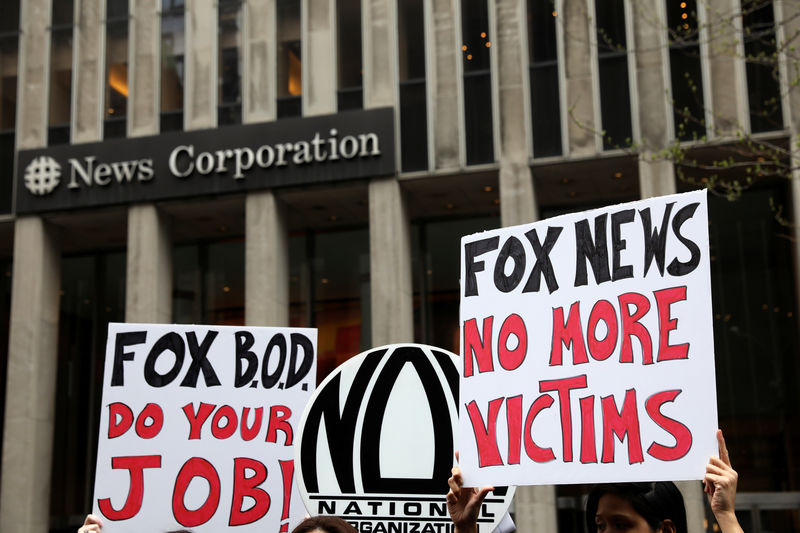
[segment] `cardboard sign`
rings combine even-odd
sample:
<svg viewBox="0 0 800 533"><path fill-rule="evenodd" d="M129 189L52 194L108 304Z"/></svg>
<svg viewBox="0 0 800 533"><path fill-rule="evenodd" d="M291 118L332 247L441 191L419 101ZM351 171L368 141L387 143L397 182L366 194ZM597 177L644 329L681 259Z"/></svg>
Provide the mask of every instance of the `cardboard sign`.
<svg viewBox="0 0 800 533"><path fill-rule="evenodd" d="M93 512L104 519L103 532L120 533L190 528L196 533L220 531L287 531L307 514L294 485L293 446L296 426L316 381L316 329L310 329L134 324L110 324L107 344Z"/></svg>
<svg viewBox="0 0 800 533"><path fill-rule="evenodd" d="M702 191L640 201L467 236L462 239L461 302L462 353L460 419L461 459L467 485L502 484L549 484L702 479L709 456L716 454L716 397L706 194Z"/></svg>
<svg viewBox="0 0 800 533"><path fill-rule="evenodd" d="M453 528L444 499L457 446L458 408L458 356L440 349L420 344L398 344L375 348L351 358L332 372L318 388L304 411L295 447L298 485L311 515L335 515L343 517L361 533L452 533ZM484 533L492 531L509 507L514 493L514 488L498 487L485 501L478 518L479 530Z"/></svg>

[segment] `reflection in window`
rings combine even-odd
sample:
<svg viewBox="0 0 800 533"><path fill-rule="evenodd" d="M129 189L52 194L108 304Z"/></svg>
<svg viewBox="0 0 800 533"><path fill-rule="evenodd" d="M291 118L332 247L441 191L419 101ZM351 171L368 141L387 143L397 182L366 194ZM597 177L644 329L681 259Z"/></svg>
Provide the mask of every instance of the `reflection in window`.
<svg viewBox="0 0 800 533"><path fill-rule="evenodd" d="M11 209L12 188L14 163L14 139L17 92L19 24L20 8L19 0L6 0L0 3L0 213L9 213Z"/></svg>
<svg viewBox="0 0 800 533"><path fill-rule="evenodd" d="M301 0L276 0L277 20L278 55L277 60L277 118L300 116L302 112L302 106L301 97L302 93L301 52Z"/></svg>
<svg viewBox="0 0 800 533"><path fill-rule="evenodd" d="M107 0L106 23L106 77L104 138L122 137L126 136L126 120L128 92L128 0Z"/></svg>
<svg viewBox="0 0 800 533"><path fill-rule="evenodd" d="M234 240L176 246L173 251L173 319L175 323L196 324L244 325L244 241Z"/></svg>
<svg viewBox="0 0 800 533"><path fill-rule="evenodd" d="M48 144L67 144L70 140L70 119L72 80L73 32L73 19L74 7L73 0L60 0L52 3L51 36L50 77Z"/></svg>
<svg viewBox="0 0 800 533"><path fill-rule="evenodd" d="M779 84L779 75L776 46L775 27L772 1L752 1L742 0L742 17L745 39L746 72L750 112L751 130L753 133L783 129L781 98Z"/></svg>
<svg viewBox="0 0 800 533"><path fill-rule="evenodd" d="M361 16L361 0L337 0L336 4L337 14L337 27L338 77L338 111L363 108L362 71L362 39Z"/></svg>
<svg viewBox="0 0 800 533"><path fill-rule="evenodd" d="M527 19L528 23L529 67L533 133L533 145L534 157L556 156L562 154L560 100L559 96L558 57L556 30L557 12L553 0L528 0Z"/></svg>
<svg viewBox="0 0 800 533"><path fill-rule="evenodd" d="M370 292L369 283L370 260L369 253L369 238L367 228L323 233L309 232L289 238L290 259L290 325L294 327L318 327L318 382L344 361L370 347L371 327L369 307Z"/></svg>
<svg viewBox="0 0 800 533"><path fill-rule="evenodd" d="M492 104L490 63L490 48L492 43L490 39L487 0L461 0L462 58L463 62L465 131L466 137L466 156L467 164L490 163L494 161Z"/></svg>
<svg viewBox="0 0 800 533"><path fill-rule="evenodd" d="M54 439L50 499L50 530L74 531L81 525L87 509L91 508L101 399L103 370L108 322L124 322L126 256L124 252L105 253L66 257L61 260L61 292L58 337L58 349Z"/></svg>
<svg viewBox="0 0 800 533"><path fill-rule="evenodd" d="M601 117L603 132L603 148L607 150L631 145L632 134L628 66L628 58L625 22L625 0L608 0L596 3L596 13L601 112Z"/></svg>
<svg viewBox="0 0 800 533"><path fill-rule="evenodd" d="M675 135L680 140L702 139L706 132L704 116L705 110L703 95L703 83L700 59L699 32L696 0L666 0L668 25L670 66Z"/></svg>
<svg viewBox="0 0 800 533"><path fill-rule="evenodd" d="M160 126L161 132L183 130L184 61L184 38L185 34L184 11L184 0L161 0L162 4L161 21L161 115Z"/></svg>
<svg viewBox="0 0 800 533"><path fill-rule="evenodd" d="M459 330L459 271L460 265L459 244L462 236L500 227L500 217L485 217L466 219L412 223L412 256L414 292L414 335L415 341L443 348L455 353L459 353L460 339Z"/></svg>
<svg viewBox="0 0 800 533"><path fill-rule="evenodd" d="M424 170L428 169L425 53L424 16L423 0L408 0L398 3L399 43L399 75L400 123L402 170L406 172Z"/></svg>
<svg viewBox="0 0 800 533"><path fill-rule="evenodd" d="M218 97L219 101L218 112L218 125L241 124L241 66L242 62L241 53L242 4L241 0L219 0L218 5Z"/></svg>

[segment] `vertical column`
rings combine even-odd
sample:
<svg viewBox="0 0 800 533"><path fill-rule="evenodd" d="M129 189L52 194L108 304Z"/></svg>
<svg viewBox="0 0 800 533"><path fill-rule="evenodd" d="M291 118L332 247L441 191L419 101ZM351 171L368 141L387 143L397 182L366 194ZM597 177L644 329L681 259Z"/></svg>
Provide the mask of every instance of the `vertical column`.
<svg viewBox="0 0 800 533"><path fill-rule="evenodd" d="M4 438L2 452L2 484L0 488L0 530L9 533L46 533L49 528L49 506L56 383L56 367L59 308L60 258L58 242L52 230L40 217L19 217L15 223L11 316L8 358ZM19 149L27 149L45 146L47 141L46 110L50 38L49 31L51 4L49 0L29 0L21 4L21 27L19 61L17 143Z"/></svg>
<svg viewBox="0 0 800 533"><path fill-rule="evenodd" d="M706 496L699 481L680 481L676 483L683 497L686 513L688 533L704 533L706 530L704 526L705 514L705 510L704 503Z"/></svg>
<svg viewBox="0 0 800 533"><path fill-rule="evenodd" d="M125 318L127 322L153 322L168 323L172 321L172 257L169 219L152 204L138 204L128 208L128 239L126 277L126 309ZM131 11L131 25L129 51L130 86L128 128L128 136L156 135L159 128L160 28L158 0L132 0L130 5Z"/></svg>
<svg viewBox="0 0 800 533"><path fill-rule="evenodd" d="M75 72L74 109L72 115L72 140L76 143L99 141L102 137L102 119L105 67L103 52L105 8L105 0L77 0L78 15L75 31L75 40L74 55L80 60L75 63Z"/></svg>
<svg viewBox="0 0 800 533"><path fill-rule="evenodd" d="M370 259L372 338L373 345L413 341L413 294L411 270L411 253L409 221L404 194L396 177L372 179L369 186ZM397 92L396 7L393 0L366 0L363 4L363 22L364 108L391 106L397 111Z"/></svg>
<svg viewBox="0 0 800 533"><path fill-rule="evenodd" d="M499 135L500 155L499 187L502 226L533 222L538 218L532 176L528 161L529 132L526 127L526 117L530 116L525 93L525 85L523 77L527 71L525 32L523 25L526 20L523 2L512 0L496 0L489 5L493 7L495 24L493 50L493 62L496 66L495 75L499 108Z"/></svg>
<svg viewBox="0 0 800 533"><path fill-rule="evenodd" d="M425 14L428 39L427 68L429 98L430 134L432 139L433 164L435 169L457 169L459 165L460 139L460 77L458 65L460 58L460 48L457 25L461 23L453 3L460 0L435 0L425 3Z"/></svg>
<svg viewBox="0 0 800 533"><path fill-rule="evenodd" d="M712 122L711 135L718 137L733 137L744 128L749 119L745 83L744 65L741 57L743 44L741 40L741 18L739 14L740 5L739 0L709 0L706 6L707 34L707 55L709 63Z"/></svg>
<svg viewBox="0 0 800 533"><path fill-rule="evenodd" d="M587 0L563 0L562 12L558 14L559 23L563 25L566 87L566 101L569 112L567 133L568 137L568 154L575 156L594 155L597 151L597 135L600 125L595 122L595 107L591 43L595 41L591 28L594 15Z"/></svg>
<svg viewBox="0 0 800 533"><path fill-rule="evenodd" d="M187 0L185 12L186 44L185 49L186 83L184 89L185 104L184 115L184 129L189 130L217 127L217 67L218 63L217 44L217 8L215 0Z"/></svg>
<svg viewBox="0 0 800 533"><path fill-rule="evenodd" d="M641 198L646 198L676 193L676 187L672 160L652 156L668 146L672 139L672 112L668 89L669 84L665 77L668 68L668 49L666 39L667 24L664 18L663 0L642 0L633 4L634 42L638 107L641 150L638 163Z"/></svg>
<svg viewBox="0 0 800 533"><path fill-rule="evenodd" d="M289 262L288 233L283 206L272 190L248 192L245 204L246 215L245 222L245 321L248 326L289 326ZM244 69L242 82L245 89L243 95L243 122L247 123L274 120L276 113L276 97L275 82L276 54L275 0L247 0L244 7Z"/></svg>
<svg viewBox="0 0 800 533"><path fill-rule="evenodd" d="M335 0L303 0L301 11L303 56L302 67L302 103L304 116L322 115L336 112L336 52Z"/></svg>

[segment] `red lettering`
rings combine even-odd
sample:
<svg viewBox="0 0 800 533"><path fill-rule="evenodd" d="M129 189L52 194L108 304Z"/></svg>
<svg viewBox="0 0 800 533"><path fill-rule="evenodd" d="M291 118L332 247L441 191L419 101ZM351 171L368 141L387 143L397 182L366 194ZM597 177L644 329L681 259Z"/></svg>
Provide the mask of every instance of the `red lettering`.
<svg viewBox="0 0 800 533"><path fill-rule="evenodd" d="M521 450L522 396L511 397L506 399L506 411L508 434L508 464L519 464L520 460Z"/></svg>
<svg viewBox="0 0 800 533"><path fill-rule="evenodd" d="M145 439L150 439L157 436L163 426L163 412L159 405L152 403L148 403L137 418L135 431L140 438ZM146 425L148 419L152 422Z"/></svg>
<svg viewBox="0 0 800 533"><path fill-rule="evenodd" d="M284 446L288 446L292 445L293 439L293 431L291 425L288 420L291 416L291 410L286 406L277 405L270 408L270 415L267 434L266 438L266 442L277 443L277 433L279 430L283 432L285 436Z"/></svg>
<svg viewBox="0 0 800 533"><path fill-rule="evenodd" d="M688 352L689 344L669 345L669 332L677 328L678 319L670 319L670 305L676 302L686 300L686 286L681 286L653 292L657 302L659 321L659 330L660 334L657 361L680 359L684 359L688 358Z"/></svg>
<svg viewBox="0 0 800 533"><path fill-rule="evenodd" d="M581 452L580 459L581 463L596 463L597 461L595 442L594 402L594 396L591 395L580 399L581 421Z"/></svg>
<svg viewBox="0 0 800 533"><path fill-rule="evenodd" d="M147 456L134 456L112 457L112 469L128 469L130 476L130 487L126 501L122 508L118 511L113 508L109 498L98 499L98 507L104 516L112 520L126 520L136 515L141 508L144 490L143 469L148 468L161 468L161 455L149 455Z"/></svg>
<svg viewBox="0 0 800 533"><path fill-rule="evenodd" d="M619 300L622 328L622 343L620 357L620 363L632 363L633 361L631 336L636 336L641 344L642 350L642 358L643 364L653 364L652 351L652 343L650 335L647 328L638 321L650 310L650 304L648 298L640 294L632 292L620 295ZM635 311L631 315L629 305L635 306Z"/></svg>
<svg viewBox="0 0 800 533"><path fill-rule="evenodd" d="M173 513L176 520L185 527L197 527L209 521L216 512L220 497L220 482L218 474L212 464L203 458L193 457L186 461L180 470L176 480L172 503ZM190 483L196 477L201 477L209 483L209 494L205 502L196 510L187 509L184 502L185 493Z"/></svg>
<svg viewBox="0 0 800 533"><path fill-rule="evenodd" d="M197 413L195 413L193 405L190 403L183 407L183 410L190 424L190 429L189 440L200 439L202 426L208 417L209 417L216 407L216 405L204 403L201 402Z"/></svg>
<svg viewBox="0 0 800 533"><path fill-rule="evenodd" d="M263 414L263 407L254 408L254 421L252 426L248 427L247 425L247 421L250 408L244 406L241 418L241 426L240 431L243 441L249 441L255 438L260 430Z"/></svg>
<svg viewBox="0 0 800 533"><path fill-rule="evenodd" d="M120 402L109 404L109 416L108 439L119 437L129 430L133 423L134 418L132 410L125 404Z"/></svg>
<svg viewBox="0 0 800 533"><path fill-rule="evenodd" d="M519 367L525 359L527 348L527 333L523 319L518 314L511 314L504 322L501 328L498 341L498 357L500 365L507 370L513 370ZM513 350L509 350L507 345L509 336L513 334L517 339L517 345Z"/></svg>
<svg viewBox="0 0 800 533"><path fill-rule="evenodd" d="M473 357L476 359L479 373L489 372L493 371L493 366L491 349L493 316L489 316L484 319L483 324L483 334L482 339L478 332L476 319L467 320L464 324L464 378L469 377L473 375Z"/></svg>
<svg viewBox="0 0 800 533"><path fill-rule="evenodd" d="M524 441L526 454L529 458L535 462L540 463L548 462L554 460L555 456L551 448L540 448L534 441L532 435L532 425L536 417L543 409L548 408L555 402L549 394L543 394L535 400L528 412L525 423Z"/></svg>
<svg viewBox="0 0 800 533"><path fill-rule="evenodd" d="M252 523L263 517L268 511L270 507L270 498L267 492L259 487L267 478L267 467L259 461L248 458L234 458L234 485L233 498L229 526L238 526ZM245 511L242 510L245 497L250 498L256 502ZM246 477L247 470L254 472L252 476Z"/></svg>
<svg viewBox="0 0 800 533"><path fill-rule="evenodd" d="M503 404L504 398L497 398L489 402L489 408L487 424L484 425L482 416L474 400L467 404L467 409L472 425L477 447L480 467L499 465L503 464L498 448L496 434L496 422L501 405Z"/></svg>
<svg viewBox="0 0 800 533"><path fill-rule="evenodd" d="M549 366L557 366L562 364L562 344L571 347L573 356L573 364L589 363L588 361L581 327L579 301L571 304L568 320L564 322L563 308L554 308L553 313L553 330L551 354Z"/></svg>
<svg viewBox="0 0 800 533"><path fill-rule="evenodd" d="M643 462L640 433L635 390L630 388L626 393L622 409L618 413L613 395L601 398L603 418L603 440L602 463L614 463L614 434L622 442L627 434L628 442L628 455L630 464Z"/></svg>
<svg viewBox="0 0 800 533"><path fill-rule="evenodd" d="M671 461L679 459L685 456L691 448L693 439L691 432L686 426L662 414L659 409L664 403L671 402L680 394L681 390L670 390L657 393L648 398L645 404L646 411L652 420L675 438L676 442L672 448L653 442L646 452L656 459L664 461Z"/></svg>
<svg viewBox="0 0 800 533"><path fill-rule="evenodd" d="M211 432L214 437L218 439L226 439L230 437L235 433L238 423L238 419L234 409L227 405L223 405L216 411L212 420ZM222 419L225 419L225 424L221 425Z"/></svg>
<svg viewBox="0 0 800 533"><path fill-rule="evenodd" d="M563 460L566 462L572 462L572 433L571 418L570 391L575 389L586 388L587 384L586 375L575 376L575 377L552 380L541 381L539 385L539 392L557 391L558 395L560 410L562 429Z"/></svg>
<svg viewBox="0 0 800 533"><path fill-rule="evenodd" d="M607 359L614 351L617 341L617 323L616 312L611 303L606 300L599 300L595 304L590 314L587 335L587 340L589 352L594 359L600 361ZM597 338L597 328L598 324L601 320L606 324L607 330L605 337L601 340Z"/></svg>

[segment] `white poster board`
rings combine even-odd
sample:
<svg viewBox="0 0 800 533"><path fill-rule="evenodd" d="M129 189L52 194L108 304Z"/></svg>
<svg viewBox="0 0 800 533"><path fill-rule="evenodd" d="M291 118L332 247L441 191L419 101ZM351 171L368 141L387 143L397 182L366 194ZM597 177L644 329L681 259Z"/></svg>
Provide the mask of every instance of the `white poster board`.
<svg viewBox="0 0 800 533"><path fill-rule="evenodd" d="M706 192L701 191L634 202L466 236L461 241L461 323L460 434L461 460L466 486L589 483L612 481L701 480L709 457L717 453L715 435L717 424Z"/></svg>
<svg viewBox="0 0 800 533"><path fill-rule="evenodd" d="M163 531L187 528L197 533L221 531L287 531L307 514L294 482L294 434L304 407L313 392L316 379L317 330L313 329L131 324L109 324L104 377L93 513L102 518L104 533Z"/></svg>

